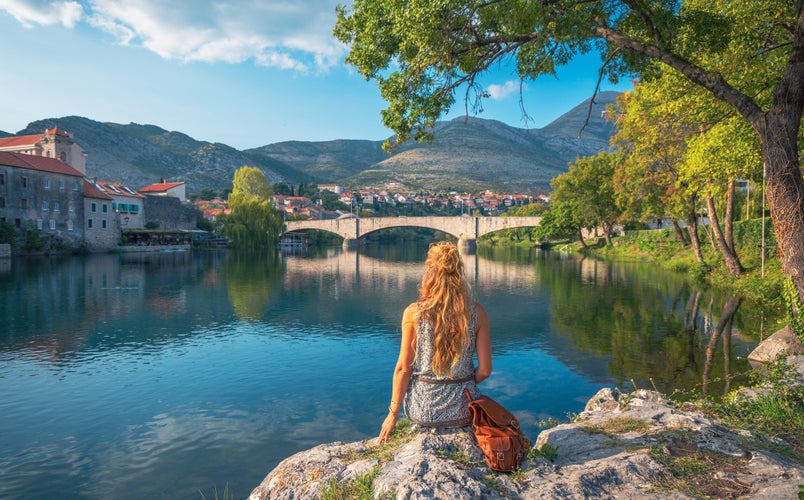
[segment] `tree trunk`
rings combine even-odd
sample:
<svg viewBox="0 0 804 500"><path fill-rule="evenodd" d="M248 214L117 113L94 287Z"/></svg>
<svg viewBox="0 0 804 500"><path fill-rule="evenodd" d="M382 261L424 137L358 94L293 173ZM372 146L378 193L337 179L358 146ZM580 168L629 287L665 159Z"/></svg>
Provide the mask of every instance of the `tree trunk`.
<svg viewBox="0 0 804 500"><path fill-rule="evenodd" d="M727 245L722 231L719 222L715 207L714 201L711 195L706 195L706 201L709 212L710 222L710 227L713 233L719 250L724 260L725 265L731 274L736 277L740 276L743 270L738 258L732 248Z"/></svg>
<svg viewBox="0 0 804 500"><path fill-rule="evenodd" d="M690 243L696 259L701 265L705 265L700 246L700 241L698 237L698 231L697 218L694 213L687 221L686 227L690 238Z"/></svg>
<svg viewBox="0 0 804 500"><path fill-rule="evenodd" d="M714 352L718 338L722 336L724 339L724 351L726 348L725 338L731 336L731 332L732 322L735 314L740 305L741 301L740 297L732 297L727 300L716 327L712 334L706 350L706 356L702 379L702 395L706 396L708 394L709 376L711 370Z"/></svg>
<svg viewBox="0 0 804 500"><path fill-rule="evenodd" d="M733 238L734 203L735 191L735 183L734 178L728 181L727 194L727 200L724 218L724 235L726 244L736 256L736 251Z"/></svg>
<svg viewBox="0 0 804 500"><path fill-rule="evenodd" d="M768 112L766 120L769 124L762 142L765 161L767 186L766 192L778 248L777 255L785 275L790 277L795 285L800 297L804 298L804 187L798 159L797 128L789 127L787 131L780 122L782 118Z"/></svg>
<svg viewBox="0 0 804 500"><path fill-rule="evenodd" d="M612 226L614 225L610 224L605 224L604 222L603 227L604 235L606 243L606 245L610 247L613 246L611 236Z"/></svg>
<svg viewBox="0 0 804 500"><path fill-rule="evenodd" d="M683 246L686 246L688 243L682 230L682 229L679 224L677 219L673 218L672 220L672 224L676 234L678 237Z"/></svg>
<svg viewBox="0 0 804 500"><path fill-rule="evenodd" d="M584 240L583 229L584 228L579 228L578 232L579 238L581 244L584 249L588 249L588 247Z"/></svg>

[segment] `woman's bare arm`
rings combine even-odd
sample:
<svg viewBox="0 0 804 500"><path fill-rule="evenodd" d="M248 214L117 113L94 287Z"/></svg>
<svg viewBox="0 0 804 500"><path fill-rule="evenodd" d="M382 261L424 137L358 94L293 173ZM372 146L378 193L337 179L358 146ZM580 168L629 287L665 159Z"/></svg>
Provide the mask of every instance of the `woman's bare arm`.
<svg viewBox="0 0 804 500"><path fill-rule="evenodd" d="M404 310L402 322L402 337L400 347L400 351L393 376L391 401L389 405L389 412L384 421L378 439L379 444L386 443L397 421L399 412L410 381L415 354L416 326L418 319L418 306L414 302Z"/></svg>
<svg viewBox="0 0 804 500"><path fill-rule="evenodd" d="M479 383L489 377L492 372L492 362L489 319L485 310L482 305L477 303L477 317L476 344L475 348L478 361L478 365L475 371L475 383Z"/></svg>

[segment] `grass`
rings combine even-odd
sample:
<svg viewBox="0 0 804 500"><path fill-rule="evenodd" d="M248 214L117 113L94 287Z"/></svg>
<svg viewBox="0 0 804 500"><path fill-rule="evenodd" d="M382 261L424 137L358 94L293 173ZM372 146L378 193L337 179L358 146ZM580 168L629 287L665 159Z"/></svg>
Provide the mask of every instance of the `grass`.
<svg viewBox="0 0 804 500"><path fill-rule="evenodd" d="M322 489L320 497L323 500L369 500L374 499L373 482L375 478L379 475L379 467L375 467L370 471L357 477L352 481L339 482L334 478ZM391 498L389 495L384 498Z"/></svg>
<svg viewBox="0 0 804 500"><path fill-rule="evenodd" d="M502 484L497 478L497 474L491 474L486 476L482 476L478 478L478 481L487 487L498 492L504 491L504 488Z"/></svg>
<svg viewBox="0 0 804 500"><path fill-rule="evenodd" d="M582 427L583 431L589 434L603 434L608 435L621 434L631 432L643 432L649 430L649 425L645 422L638 419L627 417L611 418L601 425L590 425Z"/></svg>
<svg viewBox="0 0 804 500"><path fill-rule="evenodd" d="M750 440L753 445L761 445L783 454L804 466L804 387L795 383L796 372L780 358L766 366L766 370L756 375L753 385L765 390L752 400L732 395L719 404L711 406L710 410L728 426L750 430L755 437L742 439Z"/></svg>
<svg viewBox="0 0 804 500"><path fill-rule="evenodd" d="M758 250L760 219L756 219L749 221L740 221L735 224L735 245L742 264L745 270L739 278L732 276L726 269L719 251L712 248L704 228L700 228L701 251L704 259L703 265L697 261L689 245L682 246L673 230L668 228L653 230L627 231L626 235L614 238L614 245L610 247L591 247L591 253L602 258L613 260L638 261L650 262L669 270L687 274L693 281L706 282L718 287L730 289L744 298L776 309L783 310L782 290L784 279L778 259L766 254L764 265L764 277L762 263ZM770 234L766 239L766 244L772 247L774 242Z"/></svg>
<svg viewBox="0 0 804 500"><path fill-rule="evenodd" d="M406 419L400 419L397 423L389 438L388 442L380 445L370 446L363 450L351 450L341 457L348 462L352 462L369 459L376 459L381 462L386 462L392 459L396 450L401 446L411 440L415 437L415 433L411 432L411 422Z"/></svg>
<svg viewBox="0 0 804 500"><path fill-rule="evenodd" d="M482 465L482 463L475 460L470 456L458 450L453 450L451 451L440 449L436 451L436 455L442 458L454 461L467 466L471 466Z"/></svg>
<svg viewBox="0 0 804 500"><path fill-rule="evenodd" d="M213 486L213 492L212 492L214 500L234 500L234 494L229 491L228 482L224 488L223 492L219 494L218 489L217 491L217 486ZM199 490L202 500L206 500L204 493Z"/></svg>
<svg viewBox="0 0 804 500"><path fill-rule="evenodd" d="M655 483L654 489L658 491L677 491L698 499L743 498L751 491L747 486L718 474L719 471L737 472L745 472L748 459L728 456L718 453L698 449L697 443L688 434L671 435L664 446L654 446L649 449L648 455L667 469L668 473Z"/></svg>
<svg viewBox="0 0 804 500"><path fill-rule="evenodd" d="M527 458L532 459L539 457L541 457L551 462L554 462L558 456L558 449L556 446L545 443L539 448L532 448L528 451Z"/></svg>

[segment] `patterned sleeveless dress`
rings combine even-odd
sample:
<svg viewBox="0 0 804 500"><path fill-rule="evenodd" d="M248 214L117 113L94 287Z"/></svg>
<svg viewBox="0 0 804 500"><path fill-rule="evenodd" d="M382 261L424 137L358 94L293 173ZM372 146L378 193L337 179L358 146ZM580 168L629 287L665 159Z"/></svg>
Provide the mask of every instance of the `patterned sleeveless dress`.
<svg viewBox="0 0 804 500"><path fill-rule="evenodd" d="M476 307L471 313L469 323L469 342L459 357L458 361L449 377L438 377L432 372L431 363L434 352L433 331L431 322L421 317L418 322L416 336L416 349L411 378L404 400L405 414L415 424L428 427L461 427L471 424L471 418L467 407L468 401L463 392L467 388L474 399L480 395L474 380L474 368L473 359L475 351L477 312Z"/></svg>

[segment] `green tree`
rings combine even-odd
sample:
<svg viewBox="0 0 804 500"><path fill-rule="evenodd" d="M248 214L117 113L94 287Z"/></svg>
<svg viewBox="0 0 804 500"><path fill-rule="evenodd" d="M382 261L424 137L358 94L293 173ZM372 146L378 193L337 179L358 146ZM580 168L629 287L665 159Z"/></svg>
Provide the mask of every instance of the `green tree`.
<svg viewBox="0 0 804 500"><path fill-rule="evenodd" d="M298 185L297 191L297 196L301 196L310 198L312 200L318 198L319 191L316 183L311 182L306 184L302 183Z"/></svg>
<svg viewBox="0 0 804 500"><path fill-rule="evenodd" d="M323 190L320 194L320 198L322 206L327 210L334 211L336 210L347 211L349 210L349 206L339 200L339 196L335 193L327 190Z"/></svg>
<svg viewBox="0 0 804 500"><path fill-rule="evenodd" d="M580 239L581 245L586 246L582 236L583 226L579 221L576 208L571 202L559 201L551 201L549 208L543 214L540 224L536 229L535 233L538 239L542 241L555 241Z"/></svg>
<svg viewBox="0 0 804 500"><path fill-rule="evenodd" d="M280 182L272 185L272 189L274 194L278 195L293 196L293 187L285 182Z"/></svg>
<svg viewBox="0 0 804 500"><path fill-rule="evenodd" d="M5 244L13 244L17 234L16 228L13 224L3 220L0 220L0 243Z"/></svg>
<svg viewBox="0 0 804 500"><path fill-rule="evenodd" d="M554 189L552 199L554 204L563 205L573 224L583 228L602 228L607 244L611 245L611 234L613 227L621 213L615 201L613 182L615 169L622 163L623 157L621 153L600 152L597 156L580 158L570 165L568 172L554 178L551 184ZM582 243L584 238L579 233Z"/></svg>
<svg viewBox="0 0 804 500"><path fill-rule="evenodd" d="M617 196L629 216L637 216L641 220L667 215L672 216L677 233L682 234L675 218L682 218L688 229L692 247L699 262L704 264L697 236L697 206L699 200L703 201L710 220L716 250L720 251L727 268L737 277L742 273L742 267L733 244L733 230L735 182L739 178L749 178L759 170L759 146L746 121L738 115L724 116L711 111L724 107L699 89L691 88L679 74L671 69L663 69L657 76L619 99L617 110L611 109L619 129L612 142L630 155L617 176Z"/></svg>
<svg viewBox="0 0 804 500"><path fill-rule="evenodd" d="M233 183L233 190L229 197L230 215L223 218L223 223L222 233L230 239L235 247L261 248L275 246L284 229L284 223L280 213L273 207L272 193L265 177L259 169L253 167L243 166L235 172Z"/></svg>
<svg viewBox="0 0 804 500"><path fill-rule="evenodd" d="M243 166L235 172L233 182L233 189L229 196L230 205L246 202L269 200L274 195L263 172L259 168L255 167Z"/></svg>
<svg viewBox="0 0 804 500"><path fill-rule="evenodd" d="M190 199L197 200L209 200L214 199L216 195L215 191L210 188L204 188L197 194Z"/></svg>
<svg viewBox="0 0 804 500"><path fill-rule="evenodd" d="M617 124L618 132L612 138L612 144L627 154L625 160L616 171L614 180L616 201L623 208L625 220L646 221L666 216L670 217L674 228L681 241L686 241L678 220L685 224L692 249L699 264L705 265L698 235L698 207L700 191L699 185L680 180L680 171L686 151L686 138L695 132L673 112L675 108L666 109L668 104L675 101L667 96L675 87L666 79L656 79L637 86L633 92L625 93L618 98L616 109L610 109L610 115Z"/></svg>
<svg viewBox="0 0 804 500"><path fill-rule="evenodd" d="M502 216L539 216L547 209L547 205L539 202L535 202L515 207L511 207L502 214Z"/></svg>
<svg viewBox="0 0 804 500"><path fill-rule="evenodd" d="M582 0L500 0L496 1L456 0L433 1L355 0L351 8L338 6L335 36L351 47L347 59L365 78L377 80L381 95L390 104L382 113L383 122L396 133L395 145L410 139L428 140L436 120L454 105L456 90L466 86L467 104L479 102L487 93L478 85L476 78L495 63L515 56L519 76L524 80L555 73L555 67L570 60L574 55L597 50L603 55L600 77L607 75L612 79L635 73L649 79L661 65L669 66L747 120L760 140L767 173L767 192L782 267L804 297L804 182L799 162L800 131L804 104L804 0L758 0L737 2L726 0L616 0L605 2ZM741 65L739 76L729 73Z"/></svg>

